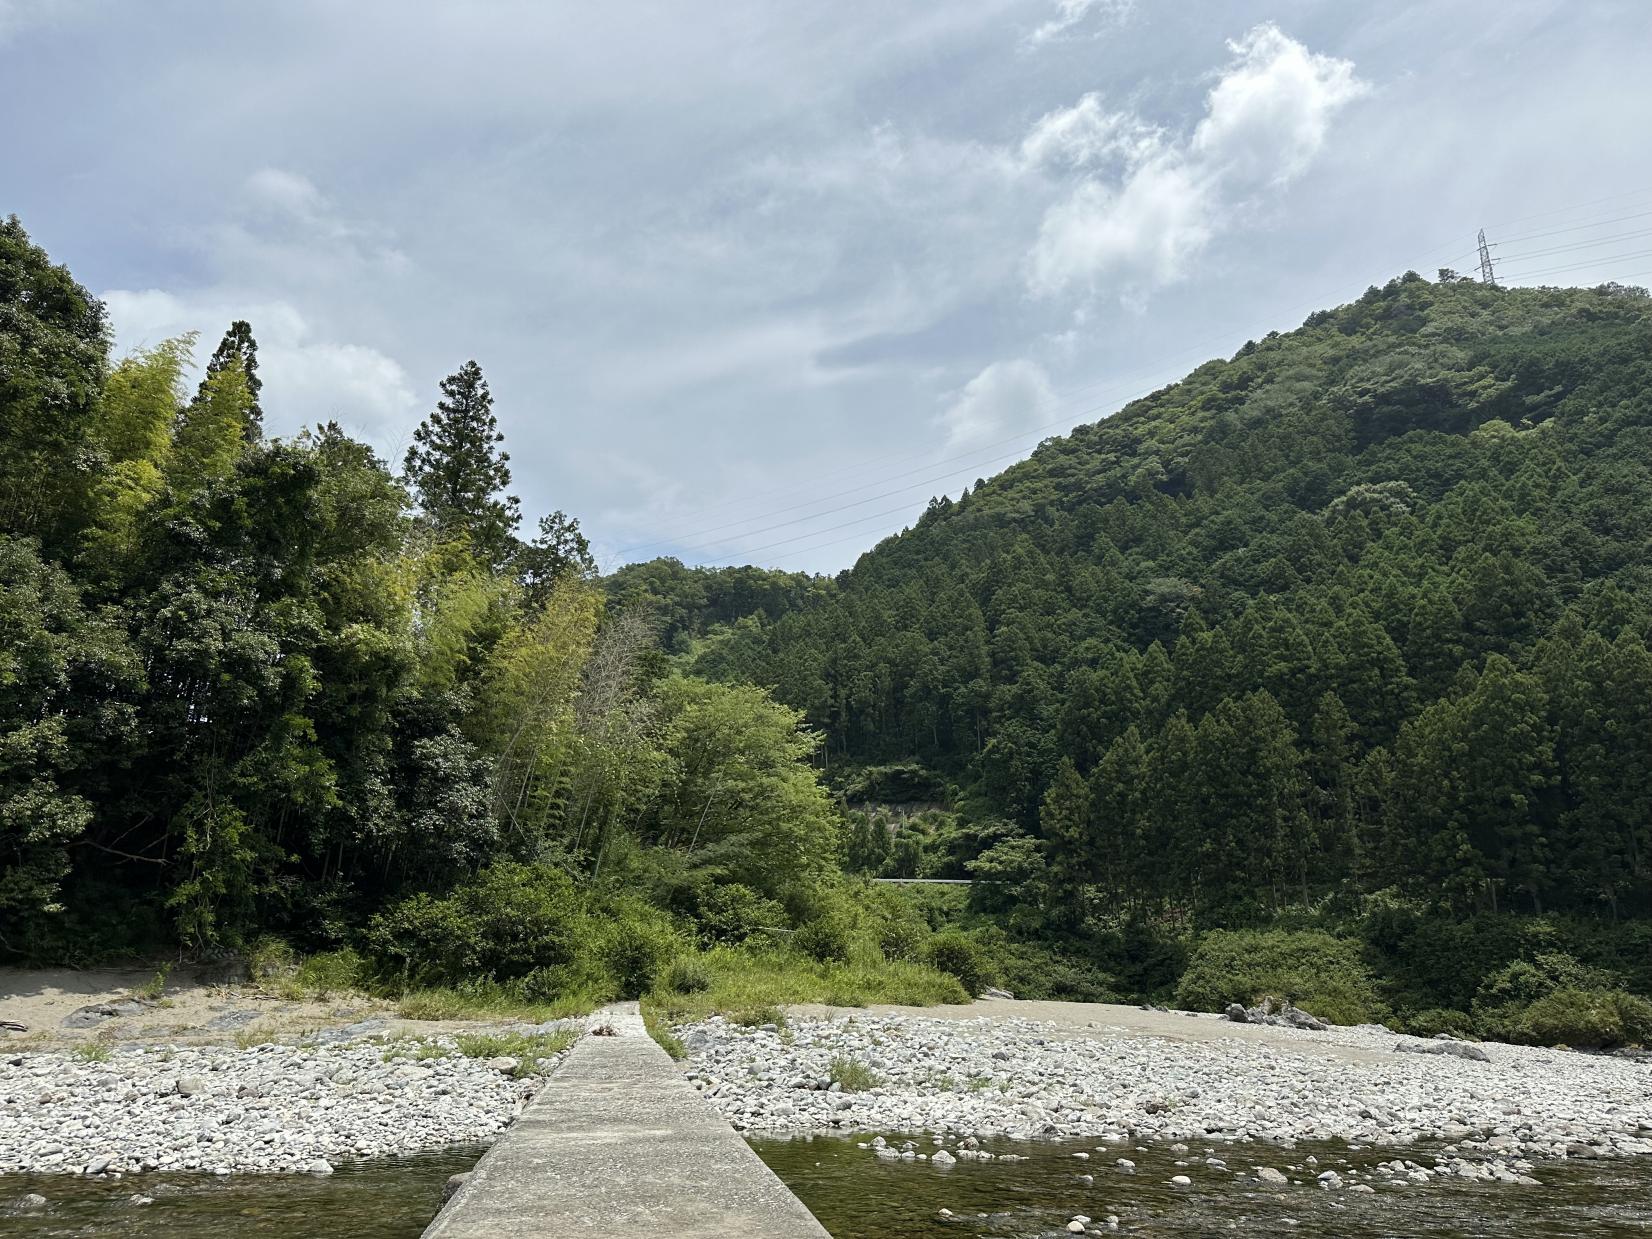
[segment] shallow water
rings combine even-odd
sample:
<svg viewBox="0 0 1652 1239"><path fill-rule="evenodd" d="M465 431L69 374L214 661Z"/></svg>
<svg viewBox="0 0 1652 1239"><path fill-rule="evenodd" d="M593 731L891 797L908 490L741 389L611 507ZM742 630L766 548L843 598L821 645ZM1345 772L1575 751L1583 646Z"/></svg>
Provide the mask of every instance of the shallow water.
<svg viewBox="0 0 1652 1239"><path fill-rule="evenodd" d="M117 1181L68 1176L0 1175L0 1237L119 1236L125 1239L235 1239L245 1236L269 1236L284 1239L416 1239L440 1208L442 1189L450 1174L471 1169L484 1150L472 1148L342 1166L331 1176L287 1175L238 1175L221 1177L173 1174L131 1175ZM10 1206L29 1191L48 1197L48 1206L34 1213L15 1213ZM135 1193L154 1197L154 1203L140 1206L128 1202Z"/></svg>
<svg viewBox="0 0 1652 1239"><path fill-rule="evenodd" d="M1060 1235L1076 1213L1099 1221L1116 1213L1122 1233L1144 1236L1200 1236L1261 1230L1321 1239L1381 1239L1419 1235L1449 1239L1505 1239L1562 1236L1590 1239L1652 1235L1652 1158L1634 1161L1539 1163L1533 1173L1543 1186L1474 1183L1455 1178L1394 1190L1378 1186L1384 1175L1371 1176L1376 1195L1320 1189L1315 1176L1325 1169L1366 1170L1397 1155L1432 1166L1425 1151L1300 1144L1291 1150L1269 1145L1191 1145L1187 1155L1121 1145L1098 1151L1096 1140L987 1144L993 1151L1024 1153L1028 1161L961 1161L951 1166L880 1160L855 1145L871 1135L753 1140L753 1147L838 1239L908 1239L951 1234L961 1239L1024 1239ZM1285 1170L1297 1183L1272 1191L1255 1182L1250 1170L1264 1164ZM934 1149L932 1139L884 1133L891 1143L914 1138L921 1153ZM1206 1147L1229 1164L1226 1170L1205 1165ZM1114 1164L1120 1156L1136 1161L1136 1172L1127 1174ZM1194 1180L1190 1188L1173 1187L1168 1180L1179 1173ZM938 1218L942 1206L955 1213L949 1221ZM1090 1152L1088 1162L1071 1157L1074 1151ZM1087 1173L1095 1180L1086 1186L1076 1176Z"/></svg>
<svg viewBox="0 0 1652 1239"><path fill-rule="evenodd" d="M1370 1195L1320 1190L1313 1179L1317 1171L1363 1169L1396 1155L1431 1164L1422 1150L1350 1149L1346 1146L1194 1145L1187 1155L1079 1140L988 1144L995 1151L1025 1153L1026 1161L960 1162L950 1167L879 1160L855 1145L869 1134L788 1140L759 1139L752 1145L838 1239L934 1239L1055 1239L1074 1214L1120 1217L1121 1233L1183 1239L1262 1227L1314 1239L1378 1239L1422 1235L1444 1239L1528 1239L1557 1236L1597 1239L1652 1235L1652 1160L1539 1164L1535 1173L1544 1186L1482 1185L1454 1179ZM63 1176L0 1176L0 1239L121 1236L133 1239L212 1239L264 1235L286 1239L417 1239L438 1209L447 1176L471 1168L483 1150L473 1148L341 1167L333 1176L131 1176L115 1182ZM1290 1187L1274 1191L1234 1178L1258 1165L1301 1166ZM31 1190L49 1198L44 1211L12 1214L9 1203ZM1229 1163L1225 1171L1204 1164L1206 1146ZM1174 1188L1167 1181L1176 1172L1193 1178L1192 1188ZM1113 1164L1120 1155L1135 1160L1137 1171L1127 1175ZM151 1206L128 1203L135 1192L156 1197ZM934 1148L929 1138L913 1137L922 1152ZM1091 1152L1088 1162L1071 1157L1075 1150ZM942 1222L942 1206L957 1216Z"/></svg>

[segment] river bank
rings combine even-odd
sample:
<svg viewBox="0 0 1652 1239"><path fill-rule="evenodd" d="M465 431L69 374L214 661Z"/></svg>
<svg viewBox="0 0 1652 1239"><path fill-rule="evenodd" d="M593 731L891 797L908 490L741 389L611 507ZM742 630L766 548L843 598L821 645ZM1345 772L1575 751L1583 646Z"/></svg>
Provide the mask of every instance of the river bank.
<svg viewBox="0 0 1652 1239"><path fill-rule="evenodd" d="M1088 1137L1106 1148L1145 1142L1296 1142L1337 1140L1396 1149L1424 1141L1471 1164L1499 1159L1610 1158L1652 1154L1652 1064L1635 1059L1495 1044L1482 1046L1487 1061L1405 1051L1418 1043L1377 1026L1310 1031L1231 1024L1219 1017L1093 1005L993 1002L951 1013L793 1012L786 1028L744 1028L717 1017L676 1030L691 1055L686 1068L692 1082L737 1128L757 1136L832 1130L932 1132L945 1136L949 1159L974 1152L957 1146L964 1140ZM1060 1006L1064 1018L1026 1019L1020 1011Z"/></svg>
<svg viewBox="0 0 1652 1239"><path fill-rule="evenodd" d="M513 1121L539 1086L540 1073L524 1074L525 1062L512 1056L470 1057L453 1037L387 1042L371 1024L325 1033L313 1044L270 1043L247 1047L117 1044L100 1051L108 1056L91 1060L78 1051L6 1052L0 1059L0 1176L23 1172L113 1175L158 1171L329 1173L339 1161L397 1156L490 1142ZM554 1069L562 1054L554 1051L536 1064L539 1073ZM544 1026L524 1035L550 1038L562 1026Z"/></svg>

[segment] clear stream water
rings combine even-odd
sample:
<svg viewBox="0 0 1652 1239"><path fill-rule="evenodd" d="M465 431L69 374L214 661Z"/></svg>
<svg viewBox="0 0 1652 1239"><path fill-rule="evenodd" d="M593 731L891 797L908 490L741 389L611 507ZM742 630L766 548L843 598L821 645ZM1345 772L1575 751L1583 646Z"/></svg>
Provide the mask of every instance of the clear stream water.
<svg viewBox="0 0 1652 1239"><path fill-rule="evenodd" d="M1652 1160L1539 1164L1535 1173L1544 1186L1484 1185L1456 1179L1371 1195L1324 1191L1313 1184L1313 1171L1370 1168L1396 1151L1344 1146L1213 1145L1230 1169L1205 1166L1203 1145L1180 1157L1162 1149L1120 1146L1098 1153L1094 1141L1074 1140L988 1146L1029 1155L1024 1162L962 1162L950 1167L878 1160L855 1144L871 1137L862 1135L753 1141L757 1151L838 1239L1055 1239L1075 1213L1119 1216L1122 1235L1190 1237L1262 1230L1314 1239L1383 1239L1425 1235L1433 1239L1600 1239L1652 1235ZM0 1177L0 1238L61 1236L172 1239L279 1236L283 1239L415 1239L435 1214L446 1177L475 1164L479 1149L345 1166L332 1176L133 1176L114 1182L59 1176ZM1234 1178L1254 1165L1299 1166L1311 1152L1320 1162L1299 1175L1303 1182L1275 1192ZM33 1215L10 1212L10 1202L32 1190L49 1198L47 1209ZM1120 1155L1136 1160L1137 1172L1125 1175L1112 1163ZM1190 1175L1192 1188L1174 1188L1167 1181L1176 1172ZM137 1192L156 1197L152 1205L134 1206L127 1200ZM1422 1149L1397 1152L1428 1165ZM1072 1158L1073 1151L1093 1152L1088 1163ZM914 1137L921 1151L934 1147L928 1138Z"/></svg>

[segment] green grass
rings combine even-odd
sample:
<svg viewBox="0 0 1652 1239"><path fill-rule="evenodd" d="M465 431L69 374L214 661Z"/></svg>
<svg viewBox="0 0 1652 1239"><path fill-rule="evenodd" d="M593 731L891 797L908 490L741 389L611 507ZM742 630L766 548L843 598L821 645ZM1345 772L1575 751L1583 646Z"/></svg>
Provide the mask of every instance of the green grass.
<svg viewBox="0 0 1652 1239"><path fill-rule="evenodd" d="M787 1024L786 1012L781 1008L768 1003L758 1006L736 1010L730 1014L730 1019L737 1025L750 1028L774 1025L778 1029L784 1029Z"/></svg>
<svg viewBox="0 0 1652 1239"><path fill-rule="evenodd" d="M403 1060L420 1061L449 1058L457 1054L457 1050L438 1041L420 1039L411 1041L399 1041L388 1044L381 1054L381 1061L388 1062Z"/></svg>
<svg viewBox="0 0 1652 1239"><path fill-rule="evenodd" d="M833 1059L829 1066L828 1075L833 1082L839 1084L843 1092L864 1092L881 1085L882 1079L866 1064L858 1060L840 1056Z"/></svg>
<svg viewBox="0 0 1652 1239"><path fill-rule="evenodd" d="M398 1012L403 1018L424 1021L494 1018L514 1018L539 1023L550 1020L574 1018L588 1014L604 999L594 991L577 991L550 1001L527 999L504 986L489 984L469 987L463 990L448 988L432 988L412 990L401 995L398 1001Z"/></svg>
<svg viewBox="0 0 1652 1239"><path fill-rule="evenodd" d="M108 1043L100 1040L88 1040L77 1043L72 1049L71 1053L77 1058L86 1062L106 1062L111 1057L112 1049Z"/></svg>
<svg viewBox="0 0 1652 1239"><path fill-rule="evenodd" d="M170 964L162 964L151 979L134 988L130 992L132 997L151 1002L158 1002L164 993L170 970Z"/></svg>
<svg viewBox="0 0 1652 1239"><path fill-rule="evenodd" d="M815 1003L855 1007L876 1003L922 1006L967 1002L967 996L956 978L920 963L885 960L875 946L857 942L847 962L822 963L782 947L719 947L700 956L710 980L706 988L688 994L660 986L647 999L650 1008L669 1024L692 1022L713 1013L724 1013L742 1024L780 1023L785 1005Z"/></svg>
<svg viewBox="0 0 1652 1239"><path fill-rule="evenodd" d="M544 1034L458 1034L453 1039L459 1053L470 1058L512 1057L520 1061L512 1075L519 1078L538 1073L544 1061L567 1049L577 1037L572 1028Z"/></svg>
<svg viewBox="0 0 1652 1239"><path fill-rule="evenodd" d="M269 1043L275 1039L269 1032L258 1029L255 1024L236 1030L233 1040L237 1048L245 1050L260 1045Z"/></svg>

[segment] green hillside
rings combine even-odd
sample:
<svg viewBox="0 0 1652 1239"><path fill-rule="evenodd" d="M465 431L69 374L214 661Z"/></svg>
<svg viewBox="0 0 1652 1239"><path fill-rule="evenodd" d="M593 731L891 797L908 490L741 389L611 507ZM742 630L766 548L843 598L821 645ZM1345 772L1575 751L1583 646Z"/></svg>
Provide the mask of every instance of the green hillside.
<svg viewBox="0 0 1652 1239"><path fill-rule="evenodd" d="M1124 911L1239 920L1322 899L1393 889L1462 913L1567 910L1613 919L1652 909L1652 300L1640 289L1513 289L1407 275L1283 334L1273 334L1094 425L1082 427L954 501L934 501L912 529L879 545L806 607L710 633L696 662L701 673L766 683L825 732L838 766L918 762L954 784L961 813L891 863L872 831L862 867L906 863L930 872L993 874L1071 926Z"/></svg>

